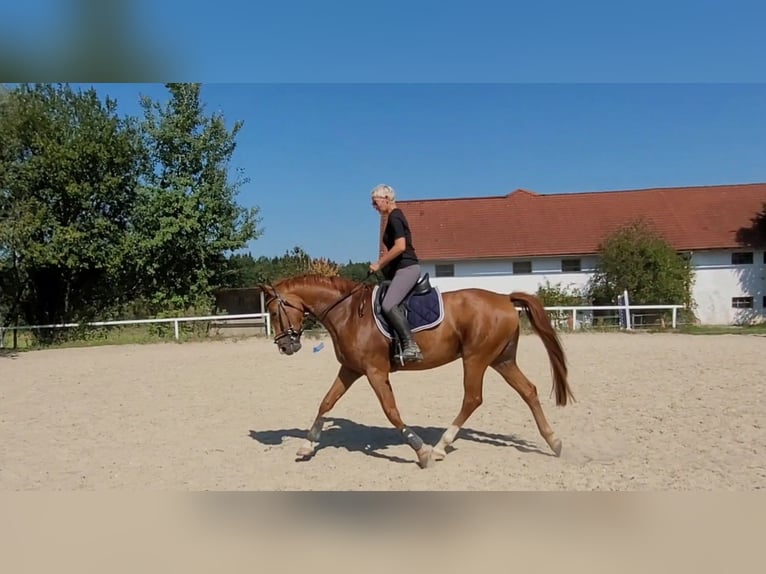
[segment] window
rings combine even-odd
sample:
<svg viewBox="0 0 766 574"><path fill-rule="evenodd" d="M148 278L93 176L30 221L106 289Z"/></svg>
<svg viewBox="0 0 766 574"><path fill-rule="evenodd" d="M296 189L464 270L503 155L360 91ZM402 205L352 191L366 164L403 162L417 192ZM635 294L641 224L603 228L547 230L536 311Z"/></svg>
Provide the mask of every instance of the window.
<svg viewBox="0 0 766 574"><path fill-rule="evenodd" d="M766 251L764 251L763 258L763 263L766 264Z"/></svg>
<svg viewBox="0 0 766 574"><path fill-rule="evenodd" d="M765 310L766 308L766 296L763 297L763 301L762 305Z"/></svg>
<svg viewBox="0 0 766 574"><path fill-rule="evenodd" d="M746 309L753 308L753 297L732 297L732 308L741 309Z"/></svg>
<svg viewBox="0 0 766 574"><path fill-rule="evenodd" d="M754 260L753 257L753 252L736 252L732 254L731 263L735 265L746 264L752 264Z"/></svg>
<svg viewBox="0 0 766 574"><path fill-rule="evenodd" d="M577 272L581 271L581 263L580 259L563 259L561 268L562 272Z"/></svg>
<svg viewBox="0 0 766 574"><path fill-rule="evenodd" d="M435 264L435 277L450 277L454 276L454 264Z"/></svg>
<svg viewBox="0 0 766 574"><path fill-rule="evenodd" d="M513 264L513 274L530 274L532 271L532 265L531 261L514 261Z"/></svg>

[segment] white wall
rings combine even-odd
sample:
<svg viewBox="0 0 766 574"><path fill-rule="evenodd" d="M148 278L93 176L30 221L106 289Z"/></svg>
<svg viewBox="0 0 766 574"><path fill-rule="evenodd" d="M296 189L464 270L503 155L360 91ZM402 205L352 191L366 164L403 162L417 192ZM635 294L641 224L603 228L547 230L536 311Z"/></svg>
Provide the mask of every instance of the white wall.
<svg viewBox="0 0 766 574"><path fill-rule="evenodd" d="M695 284L693 288L693 296L697 306L696 313L701 322L707 324L729 324L762 320L764 316L763 298L766 293L766 269L763 251L754 251L753 264L735 265L731 263L732 249L708 252L696 252L692 254L692 262L695 267ZM752 296L754 300L752 309L732 309L732 297Z"/></svg>
<svg viewBox="0 0 766 574"><path fill-rule="evenodd" d="M695 268L695 284L693 288L693 297L697 305L695 311L702 324L728 324L764 320L766 315L763 304L766 293L766 266L764 262L764 251L754 251L754 263L749 265L731 265L732 249L692 253L692 263ZM581 271L576 273L561 273L561 258L544 258L532 259L532 274L512 274L513 260L454 261L455 277L435 277L435 262L423 261L421 265L423 271L430 274L431 282L444 292L467 287L479 287L503 293L514 291L534 292L548 280L553 285L559 284L563 287L581 288L586 285L597 262L597 256L581 257ZM732 297L752 296L755 302L752 309L732 309ZM659 300L658 304L668 303Z"/></svg>
<svg viewBox="0 0 766 574"><path fill-rule="evenodd" d="M454 277L436 277L434 262L421 262L422 271L430 274L431 282L444 292L467 287L479 287L503 293L514 291L534 292L548 280L553 286L559 283L565 288L571 286L578 289L585 286L595 266L596 256L581 257L581 272L561 273L561 258L544 258L532 259L532 273L513 275L513 260L499 260L454 261Z"/></svg>

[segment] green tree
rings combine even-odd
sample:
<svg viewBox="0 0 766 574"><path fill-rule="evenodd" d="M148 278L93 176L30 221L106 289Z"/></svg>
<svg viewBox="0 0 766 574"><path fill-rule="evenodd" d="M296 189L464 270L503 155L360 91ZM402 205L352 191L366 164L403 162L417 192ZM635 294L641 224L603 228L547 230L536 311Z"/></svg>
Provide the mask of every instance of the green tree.
<svg viewBox="0 0 766 574"><path fill-rule="evenodd" d="M588 286L588 294L595 304L615 304L618 295L627 289L632 304L684 304L688 310L693 306L691 291L694 279L693 270L687 258L678 252L643 219L637 219L610 235L602 244L598 266Z"/></svg>
<svg viewBox="0 0 766 574"><path fill-rule="evenodd" d="M570 284L565 286L560 283L553 284L548 280L543 284L538 286L536 294L541 300L545 307L553 307L580 306L586 304L585 297L581 290L574 285ZM552 310L547 313L553 322L560 323L569 319L571 313L563 310ZM523 327L528 327L528 320L525 315L522 320Z"/></svg>
<svg viewBox="0 0 766 574"><path fill-rule="evenodd" d="M86 319L103 310L116 308L124 299L119 277L127 258L126 239L134 200L140 153L140 140L135 124L116 115L116 101L109 98L102 102L94 90L76 91L67 85L31 85L23 84L6 94L0 106L0 285L6 313L29 323L44 323Z"/></svg>
<svg viewBox="0 0 766 574"><path fill-rule="evenodd" d="M353 262L350 260L342 266L339 274L343 277L355 281L359 281L359 282L367 280L368 282L375 283L379 281L376 275L370 276L368 279L368 274L370 262Z"/></svg>
<svg viewBox="0 0 766 574"><path fill-rule="evenodd" d="M260 277L258 264L251 253L235 253L228 258L228 266L222 286L232 288L251 287L258 284Z"/></svg>
<svg viewBox="0 0 766 574"><path fill-rule="evenodd" d="M244 208L236 203L237 190L248 180L240 175L232 182L229 177L229 163L236 146L235 140L243 124L238 120L229 130L222 114L206 115L201 101L199 84L166 84L171 97L164 106L144 96L141 101L144 114L142 126L147 154L141 189L134 219L132 251L135 255L134 277L138 292L148 296L151 312L186 310L190 308L212 308L213 289L225 284L230 265L226 257L260 235L258 207Z"/></svg>
<svg viewBox="0 0 766 574"><path fill-rule="evenodd" d="M264 283L272 283L282 278L293 276L304 273L337 274L342 277L357 281L369 280L374 283L376 277L366 278L370 262L353 262L349 260L347 264L341 265L329 260L321 258L313 258L299 246L295 246L281 256L275 257L260 256L256 260L251 253L238 253L231 256L228 260L228 269L225 287L250 287Z"/></svg>
<svg viewBox="0 0 766 574"><path fill-rule="evenodd" d="M310 272L311 256L302 248L296 245L292 250L286 251L283 256L272 258L272 268L269 280L273 282L286 278Z"/></svg>
<svg viewBox="0 0 766 574"><path fill-rule="evenodd" d="M541 300L544 306L578 306L586 304L585 297L579 288L571 284L565 286L560 283L552 284L547 279L546 282L538 287L536 294Z"/></svg>

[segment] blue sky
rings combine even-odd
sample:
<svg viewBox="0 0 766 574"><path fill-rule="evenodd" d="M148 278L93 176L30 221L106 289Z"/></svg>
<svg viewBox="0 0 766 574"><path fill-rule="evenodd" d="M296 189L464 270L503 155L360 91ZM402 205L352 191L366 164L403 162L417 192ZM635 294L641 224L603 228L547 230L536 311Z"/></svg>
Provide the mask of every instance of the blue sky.
<svg viewBox="0 0 766 574"><path fill-rule="evenodd" d="M371 259L377 254L377 218L369 203L369 189L379 182L390 183L405 199L503 194L521 186L542 193L766 181L766 88L763 64L766 59L766 3L749 0L643 0L639 2L392 0L382 3L353 0L257 2L233 0L175 2L70 0L30 0L7 5L0 23L0 38L41 81L75 80L65 59L55 57L77 47L106 52L120 45L139 63L150 61L165 70L160 80L203 81L203 97L210 110L221 109L229 120L245 120L233 166L243 168L252 182L241 191L240 203L260 206L266 233L249 247L254 254L278 255L298 244L311 254L341 261ZM162 85L114 84L97 88L117 98L124 113L137 113L139 91L163 99L167 93Z"/></svg>
<svg viewBox="0 0 766 574"><path fill-rule="evenodd" d="M294 0L255 2L248 0L185 1L123 0L30 0L6 3L0 23L0 44L11 53L47 53L40 64L50 64L65 51L105 32L109 37L100 40L103 51L123 46L145 62L149 59L169 72L158 79L182 79L221 82L719 82L763 81L765 3L755 0L649 0L616 2L612 0L549 0L536 2L507 0L391 0L385 2ZM68 75L56 67L47 77Z"/></svg>
<svg viewBox="0 0 766 574"><path fill-rule="evenodd" d="M232 166L243 168L250 181L238 197L241 204L260 206L265 234L249 246L254 255L278 255L298 244L314 257L328 257L340 262L368 260L376 256L378 217L370 205L369 190L380 181L393 185L401 199L501 195L520 187L545 194L650 187L766 182L766 84L679 84L422 84L281 84L207 84L201 89L208 111L221 110L229 121L244 120ZM112 85L96 87L117 99L122 113L138 114L139 92L163 100L167 93L162 85Z"/></svg>

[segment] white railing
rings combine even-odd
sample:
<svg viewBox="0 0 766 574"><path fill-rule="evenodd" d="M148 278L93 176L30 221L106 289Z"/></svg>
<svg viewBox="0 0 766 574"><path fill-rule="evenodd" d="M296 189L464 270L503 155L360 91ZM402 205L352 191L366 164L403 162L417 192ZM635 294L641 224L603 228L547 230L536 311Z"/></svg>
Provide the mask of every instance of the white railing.
<svg viewBox="0 0 766 574"><path fill-rule="evenodd" d="M86 326L95 327L146 324L174 323L174 338L179 341L180 335L179 324L183 322L206 321L223 321L241 319L250 319L259 318L264 319L266 334L270 336L271 330L270 315L266 313L252 313L248 314L216 315L185 317L139 319L125 320L103 321L80 323L68 323L41 325L30 325L7 327L0 327L0 348L4 348L4 335L6 331L14 331L42 329L76 328Z"/></svg>
<svg viewBox="0 0 766 574"><path fill-rule="evenodd" d="M630 305L628 291L624 290L622 294L618 297L618 304L606 306L581 306L571 307L567 306L555 307L546 307L546 311L571 311L572 315L572 329L576 330L578 325L577 318L577 310L616 310L621 312L625 315L619 318L620 326L628 330L632 330L631 310L651 310L658 309L665 310L669 309L672 310L672 328L676 329L677 323L677 317L678 309L682 309L683 305L678 304L662 305Z"/></svg>
<svg viewBox="0 0 766 574"><path fill-rule="evenodd" d="M183 322L208 321L213 321L217 322L242 319L255 319L259 318L264 320L266 336L271 334L270 314L266 313L251 313L247 314L213 315L202 316L122 320L89 322L85 323L69 323L25 326L0 327L0 348L4 348L4 335L6 331L14 331L42 329L75 328L86 326L96 327L144 324L173 323L174 327L174 336L177 341L180 337L179 324ZM578 329L577 313L581 312L601 310L613 310L625 312L625 328L631 331L631 311L640 310L672 310L672 316L671 326L675 329L677 325L678 310L685 306L679 304L657 305L629 305L626 297L624 305L592 306L553 306L545 307L546 312L557 311L571 312L572 329Z"/></svg>
<svg viewBox="0 0 766 574"><path fill-rule="evenodd" d="M625 311L626 330L632 330L631 319L631 311L638 310L672 310L672 315L671 324L672 328L677 328L677 322L678 310L684 308L684 305L677 304L667 305L621 305L599 306L555 306L545 307L545 311L567 311L571 312L573 329L577 329L577 311L612 310Z"/></svg>

